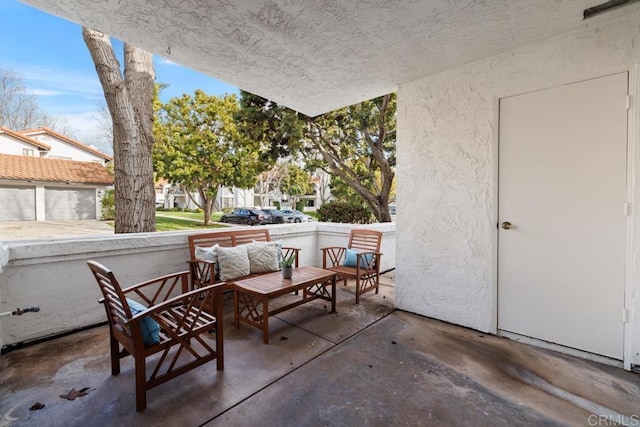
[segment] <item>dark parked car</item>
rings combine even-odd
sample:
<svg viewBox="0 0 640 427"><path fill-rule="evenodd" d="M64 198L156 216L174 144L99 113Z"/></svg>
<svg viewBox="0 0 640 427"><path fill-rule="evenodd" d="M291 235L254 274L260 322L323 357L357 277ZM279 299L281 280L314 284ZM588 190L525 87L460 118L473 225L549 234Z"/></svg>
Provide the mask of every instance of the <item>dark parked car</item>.
<svg viewBox="0 0 640 427"><path fill-rule="evenodd" d="M231 213L222 215L220 221L224 223L228 223L245 224L250 225L271 223L271 216L266 213L256 209L241 208L235 210Z"/></svg>
<svg viewBox="0 0 640 427"><path fill-rule="evenodd" d="M262 209L262 211L270 215L272 219L272 223L276 224L280 224L289 222L293 222L293 217L292 215L288 215L276 209Z"/></svg>

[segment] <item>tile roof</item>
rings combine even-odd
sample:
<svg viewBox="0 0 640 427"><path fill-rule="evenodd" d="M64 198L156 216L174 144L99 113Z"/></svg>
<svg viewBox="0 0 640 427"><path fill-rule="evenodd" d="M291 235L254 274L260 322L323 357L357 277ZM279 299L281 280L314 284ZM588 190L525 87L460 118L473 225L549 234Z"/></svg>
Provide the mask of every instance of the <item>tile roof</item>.
<svg viewBox="0 0 640 427"><path fill-rule="evenodd" d="M23 135L30 136L40 134L48 134L79 148L101 157L108 161L113 160L113 158L95 149L63 135L45 127L42 127L34 129L20 131L19 133Z"/></svg>
<svg viewBox="0 0 640 427"><path fill-rule="evenodd" d="M0 134L4 133L17 139L21 141L35 146L39 149L46 150L50 150L51 148L50 146L39 141L35 139L14 131L5 127L0 127Z"/></svg>
<svg viewBox="0 0 640 427"><path fill-rule="evenodd" d="M45 181L56 182L113 185L113 179L102 164L94 162L88 162L49 158L42 158L31 156L21 156L0 154L0 179Z"/></svg>

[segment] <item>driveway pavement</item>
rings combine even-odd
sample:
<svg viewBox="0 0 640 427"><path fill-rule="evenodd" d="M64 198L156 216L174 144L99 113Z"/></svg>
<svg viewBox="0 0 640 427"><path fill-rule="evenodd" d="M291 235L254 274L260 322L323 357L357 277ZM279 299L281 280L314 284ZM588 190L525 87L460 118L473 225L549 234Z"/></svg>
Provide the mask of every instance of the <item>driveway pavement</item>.
<svg viewBox="0 0 640 427"><path fill-rule="evenodd" d="M61 237L85 235L113 234L114 230L112 226L105 222L94 220L62 220L58 221L0 221L0 241Z"/></svg>

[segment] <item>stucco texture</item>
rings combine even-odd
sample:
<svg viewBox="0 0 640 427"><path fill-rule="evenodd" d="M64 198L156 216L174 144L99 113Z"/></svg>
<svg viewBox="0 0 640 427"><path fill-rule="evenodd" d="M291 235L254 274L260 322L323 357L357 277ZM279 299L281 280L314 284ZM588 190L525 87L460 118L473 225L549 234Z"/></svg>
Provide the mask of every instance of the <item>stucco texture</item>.
<svg viewBox="0 0 640 427"><path fill-rule="evenodd" d="M525 45L534 41L583 27L581 11L594 4L592 0L475 0L465 1L431 0L427 1L379 0L356 1L344 0L304 1L258 0L235 2L212 0L151 1L89 0L25 0L31 5L106 33L157 54L312 116L394 91L398 85L453 67Z"/></svg>
<svg viewBox="0 0 640 427"><path fill-rule="evenodd" d="M621 72L628 71L632 82L637 79L640 50L640 26L637 13L627 18L601 26L595 26L444 72L400 86L398 98L398 144L397 251L399 255L397 266L397 306L402 309L495 334L497 322L497 161L499 105L500 98ZM632 348L631 363L640 364L640 298L637 267L640 240L636 230L631 239L633 243L631 276L629 281L627 306L632 312L626 345ZM630 122L631 142L638 154L639 140L635 126ZM631 181L637 199L637 174L633 172ZM637 201L631 221L638 224ZM629 162L637 168L638 160L632 157ZM632 112L637 121L638 112L636 107ZM631 94L638 94L633 83Z"/></svg>

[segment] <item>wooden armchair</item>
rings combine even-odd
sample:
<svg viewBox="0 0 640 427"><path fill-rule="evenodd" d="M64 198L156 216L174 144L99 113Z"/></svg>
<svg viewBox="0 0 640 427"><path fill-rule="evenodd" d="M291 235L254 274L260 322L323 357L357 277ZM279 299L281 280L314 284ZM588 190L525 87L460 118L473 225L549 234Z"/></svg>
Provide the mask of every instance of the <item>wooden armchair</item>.
<svg viewBox="0 0 640 427"><path fill-rule="evenodd" d="M100 287L109 325L112 375L120 374L120 358L132 355L135 361L136 397L136 411L143 411L146 407L146 391L211 360L217 359L217 370L223 370L223 345L222 300L218 285L207 286L188 292L189 272L182 272L157 278L123 289L109 269L93 260L87 262ZM135 315L136 302L127 298L133 296L147 306ZM215 330L215 350L203 335ZM211 314L204 310L210 300L217 301L215 313ZM147 358L151 366L147 372ZM157 334L149 334L152 328Z"/></svg>
<svg viewBox="0 0 640 427"><path fill-rule="evenodd" d="M339 278L344 280L345 287L348 279L356 279L356 304L359 304L360 296L364 293L375 289L377 295L379 291L380 262L381 256L380 249L382 232L363 229L355 229L351 231L347 247L329 247L321 248L323 255L323 268L336 272ZM354 257L350 251L356 252Z"/></svg>

